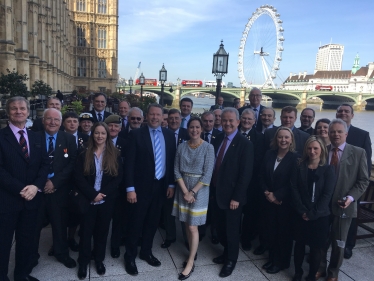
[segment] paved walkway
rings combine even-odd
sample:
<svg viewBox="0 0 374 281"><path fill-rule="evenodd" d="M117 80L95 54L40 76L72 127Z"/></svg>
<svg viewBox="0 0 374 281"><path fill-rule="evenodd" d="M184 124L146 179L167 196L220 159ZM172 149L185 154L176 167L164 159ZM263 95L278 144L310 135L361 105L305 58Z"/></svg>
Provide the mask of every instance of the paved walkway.
<svg viewBox="0 0 374 281"><path fill-rule="evenodd" d="M137 281L152 280L177 280L178 273L182 271L182 263L186 258L188 253L184 246L180 229L178 229L178 237L177 242L172 244L170 248L166 249L161 249L162 238L165 234L163 230L159 230L156 235L154 242L153 253L161 261L162 265L156 268L150 266L144 261L137 259L136 262L138 267L139 275L135 277L128 275L125 271L123 263L123 259L124 247L121 247L121 257L117 259L111 259L109 246L104 264L106 265L106 274L103 276L98 276L93 262L91 262L89 273L85 280L102 281L139 280ZM222 265L213 264L212 259L222 253L222 246L211 244L209 238L205 237L199 247L195 270L188 280L202 280L206 281L213 280L252 280L256 281L269 280L292 280L294 270L292 264L290 269L282 271L274 275L268 274L260 268L266 261L266 255L259 256L253 255L253 250L249 251L240 250L239 257L236 267L232 275L224 279L218 276ZM374 280L373 268L374 254L374 238L368 239L358 240L351 259L344 261L339 278L340 281L356 280L359 281L370 281ZM62 264L58 263L54 257L49 257L47 253L51 245L51 228L45 228L42 233L40 244L40 251L41 257L38 265L33 271L32 275L42 281L66 281L79 280L77 277L77 268L71 269L65 268ZM11 260L9 268L9 276L13 281L14 255L14 247L13 245ZM304 271L306 276L308 270L308 266L304 261ZM79 256L76 252L70 254L75 260ZM255 242L253 247L257 246L257 242ZM361 228L360 232L365 232Z"/></svg>

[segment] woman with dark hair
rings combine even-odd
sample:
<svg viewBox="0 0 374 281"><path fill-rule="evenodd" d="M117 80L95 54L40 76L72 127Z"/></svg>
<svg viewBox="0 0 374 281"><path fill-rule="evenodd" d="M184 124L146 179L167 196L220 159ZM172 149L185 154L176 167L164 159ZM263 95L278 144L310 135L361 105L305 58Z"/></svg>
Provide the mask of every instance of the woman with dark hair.
<svg viewBox="0 0 374 281"><path fill-rule="evenodd" d="M306 142L304 148L303 157L297 169L297 184L292 186L292 202L298 216L295 223L295 244L294 253L295 275L292 281L301 281L303 274L302 265L305 253L305 245L309 245L310 251L309 273L305 280L312 281L316 280L315 276L318 270L322 258L321 249L325 247L328 238L329 220L330 211L329 204L334 191L335 175L333 167L328 164L328 152L323 140L318 136L310 136Z"/></svg>
<svg viewBox="0 0 374 281"><path fill-rule="evenodd" d="M325 146L329 145L331 143L328 134L328 130L330 122L330 120L326 118L321 118L323 119L319 119L316 123L314 131L314 135L320 136L324 142Z"/></svg>
<svg viewBox="0 0 374 281"><path fill-rule="evenodd" d="M123 172L122 162L119 151L114 146L109 134L109 130L106 124L102 122L98 122L93 125L91 134L88 141L87 149L78 156L75 172L75 179L78 190L85 198L86 206L81 223L78 264L79 262L78 279L85 279L87 275L87 267L91 258L91 241L93 236L94 244L92 251L96 267L96 270L99 275L104 275L106 270L103 262L105 258L106 245L109 228L113 210L114 202L118 192L118 186L121 181Z"/></svg>
<svg viewBox="0 0 374 281"><path fill-rule="evenodd" d="M172 215L176 216L180 221L185 222L188 241L190 251L188 259L183 265L184 269L179 275L179 280L184 280L189 278L194 269L194 260L197 250L199 242L199 238L198 225L205 225L209 199L209 186L213 170L214 162L214 149L212 145L204 141L200 138L202 131L202 121L196 117L191 117L187 124L187 128L190 140L182 143L178 146L175 159L174 170L176 181L179 187L176 190Z"/></svg>
<svg viewBox="0 0 374 281"><path fill-rule="evenodd" d="M260 174L260 183L266 198L264 209L263 230L265 243L269 248L269 261L262 266L267 273L274 274L289 267L290 263L292 248L292 233L291 231L292 225L290 217L292 209L291 204L291 185L295 183L296 178L297 160L297 155L295 152L295 140L291 129L284 127L279 127L271 143L271 150L268 150L264 157Z"/></svg>

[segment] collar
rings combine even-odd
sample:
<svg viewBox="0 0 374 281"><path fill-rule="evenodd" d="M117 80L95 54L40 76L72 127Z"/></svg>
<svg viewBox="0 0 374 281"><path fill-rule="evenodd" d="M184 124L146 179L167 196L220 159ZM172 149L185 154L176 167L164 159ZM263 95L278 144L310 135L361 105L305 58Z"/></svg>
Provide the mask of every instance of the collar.
<svg viewBox="0 0 374 281"><path fill-rule="evenodd" d="M26 134L27 136L27 131L25 126L23 129L21 129L19 128L14 125L10 122L9 121L9 126L12 131L14 135L18 133L20 130L23 130Z"/></svg>
<svg viewBox="0 0 374 281"><path fill-rule="evenodd" d="M154 131L152 130L155 130L159 132L162 132L161 126L160 126L157 128L151 128L149 125L148 128L150 133Z"/></svg>
<svg viewBox="0 0 374 281"><path fill-rule="evenodd" d="M113 137L112 141L115 146L118 138L118 136L114 138Z"/></svg>
<svg viewBox="0 0 374 281"><path fill-rule="evenodd" d="M179 133L179 128L175 131L173 132L178 135Z"/></svg>
<svg viewBox="0 0 374 281"><path fill-rule="evenodd" d="M338 147L339 151L344 151L346 144L346 142L343 143L343 144ZM331 144L331 150L330 148L331 152L333 148L337 148Z"/></svg>
<svg viewBox="0 0 374 281"><path fill-rule="evenodd" d="M57 138L57 136L58 132L57 132L53 135L49 135L46 131L45 133L46 139L49 139L49 137L53 137L55 141Z"/></svg>
<svg viewBox="0 0 374 281"><path fill-rule="evenodd" d="M94 109L94 110L97 116L99 113L102 114L103 119L104 117L104 112L105 110L99 112L95 110L97 109Z"/></svg>
<svg viewBox="0 0 374 281"><path fill-rule="evenodd" d="M258 113L260 110L261 104L257 107L253 107L251 104L250 107L252 109L256 109Z"/></svg>
<svg viewBox="0 0 374 281"><path fill-rule="evenodd" d="M229 140L231 142L238 132L238 129L236 129L232 134L228 135L225 134L225 138L226 136Z"/></svg>
<svg viewBox="0 0 374 281"><path fill-rule="evenodd" d="M246 131L241 130L239 131L243 134L244 133L248 135L252 128Z"/></svg>

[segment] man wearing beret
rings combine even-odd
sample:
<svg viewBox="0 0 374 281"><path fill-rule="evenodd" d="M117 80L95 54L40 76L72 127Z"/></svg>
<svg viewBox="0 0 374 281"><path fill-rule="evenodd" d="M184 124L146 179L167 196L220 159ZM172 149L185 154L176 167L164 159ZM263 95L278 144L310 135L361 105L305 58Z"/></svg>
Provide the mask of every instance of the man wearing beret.
<svg viewBox="0 0 374 281"><path fill-rule="evenodd" d="M85 134L89 136L91 133L91 129L93 125L94 121L94 119L91 113L87 112L83 112L85 113L81 113L79 117L79 123L80 131Z"/></svg>

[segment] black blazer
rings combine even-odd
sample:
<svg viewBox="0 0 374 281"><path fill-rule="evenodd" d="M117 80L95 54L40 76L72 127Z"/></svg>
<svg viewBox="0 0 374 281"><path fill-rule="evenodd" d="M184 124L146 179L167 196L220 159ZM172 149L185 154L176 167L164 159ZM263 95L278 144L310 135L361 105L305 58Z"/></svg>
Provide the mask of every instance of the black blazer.
<svg viewBox="0 0 374 281"><path fill-rule="evenodd" d="M118 136L116 141L116 145L115 143L116 148L120 151L121 157L123 160L125 156L126 144L126 140L119 136Z"/></svg>
<svg viewBox="0 0 374 281"><path fill-rule="evenodd" d="M178 145L190 139L187 129L183 128L179 128L178 135L178 140L177 145Z"/></svg>
<svg viewBox="0 0 374 281"><path fill-rule="evenodd" d="M292 203L297 213L301 216L305 213L310 220L315 220L319 218L330 214L330 209L329 205L334 191L335 181L335 172L333 167L329 165L319 166L318 167L315 173L315 184L314 203L312 200L313 192L310 191L308 187L308 170L307 163L301 163L297 169L297 178L296 185L292 185L291 193L292 197Z"/></svg>
<svg viewBox="0 0 374 281"><path fill-rule="evenodd" d="M118 193L118 187L122 179L123 175L123 169L122 160L119 154L117 158L118 166L118 174L115 178L104 172L102 178L101 187L99 191L94 190L96 175L95 165L93 165L90 175L84 175L84 168L85 158L87 150L78 155L74 173L74 177L77 189L86 197L89 202L93 201L100 192L106 195L105 200L112 200Z"/></svg>
<svg viewBox="0 0 374 281"><path fill-rule="evenodd" d="M288 152L281 161L276 169L274 171L274 167L277 155L277 150L268 150L266 153L262 163L262 166L260 176L260 182L262 190L272 192L278 201L282 201L283 203L287 203L291 202L291 185L296 183L297 159L297 153Z"/></svg>
<svg viewBox="0 0 374 281"><path fill-rule="evenodd" d="M302 155L304 147L306 141L309 137L310 135L294 127L295 128L291 131L293 132L296 144L296 153L300 156ZM274 127L264 131L264 140L265 150L269 150L270 148L270 144L275 135L276 132L278 128L279 127L275 128Z"/></svg>
<svg viewBox="0 0 374 281"><path fill-rule="evenodd" d="M261 105L260 105L260 112L258 114L258 120L256 120L256 122L255 127L257 131L261 133L262 131L262 121L260 117L260 114L264 107L265 109L265 106ZM248 106L244 106L238 109L239 113L240 116L244 110L248 108L252 108L249 104Z"/></svg>
<svg viewBox="0 0 374 281"><path fill-rule="evenodd" d="M215 104L217 105L212 105L209 110L209 111L213 111L217 109L219 109L219 105ZM224 109L224 107L223 105L221 109Z"/></svg>
<svg viewBox="0 0 374 281"><path fill-rule="evenodd" d="M44 131L44 127L42 121L43 118L38 118L33 121L33 125L31 126L31 130L35 132ZM61 125L59 130L62 131L66 130L65 129L63 125Z"/></svg>
<svg viewBox="0 0 374 281"><path fill-rule="evenodd" d="M98 122L97 116L95 110L93 109L89 112L92 114L94 121L94 123ZM107 111L104 111L103 121L109 116L113 114Z"/></svg>
<svg viewBox="0 0 374 281"><path fill-rule="evenodd" d="M297 128L300 130L301 130L301 131L306 133L310 135L314 135L314 129L311 127L306 130L303 130L302 127Z"/></svg>
<svg viewBox="0 0 374 281"><path fill-rule="evenodd" d="M41 138L41 135L29 130L28 134L30 157L28 162L24 157L19 144L11 129L8 126L0 130L0 213L17 212L25 208L30 210L39 208L41 197L41 192L37 193L33 200L27 201L21 197L20 193L23 188L28 185L36 185L38 189L43 190L47 179L49 164L48 156L43 144L44 139Z"/></svg>
<svg viewBox="0 0 374 281"><path fill-rule="evenodd" d="M213 128L211 137L210 142L213 146L215 141L215 140L218 135L222 133L223 132L215 128ZM201 137L204 141L205 136L205 132L203 131L201 135Z"/></svg>
<svg viewBox="0 0 374 281"><path fill-rule="evenodd" d="M371 142L370 136L368 132L359 128L355 127L351 125L349 129L348 135L346 141L347 143L361 148L365 150L366 152L367 161L368 167L368 174L370 178L371 173L372 163L371 159L372 155L372 151Z"/></svg>
<svg viewBox="0 0 374 281"><path fill-rule="evenodd" d="M217 177L217 183L215 187L217 205L222 209L229 209L231 200L238 201L240 206L245 205L247 197L246 194L252 175L254 155L253 148L253 144L249 141L239 132L238 132L233 139L225 154L219 169ZM222 133L216 137L213 145L215 150L215 154L216 156L226 134Z"/></svg>
<svg viewBox="0 0 374 281"><path fill-rule="evenodd" d="M124 175L125 179L125 187L135 187L135 191L138 195L146 197L152 196L151 188L152 188L155 175L155 166L154 155L151 137L148 126L145 126L135 130L131 130L129 134L125 156L126 158L126 167ZM176 144L174 134L171 130L165 128L161 128L165 140L166 158L166 167L164 184L165 194L168 185L174 184L174 161L176 149Z"/></svg>
<svg viewBox="0 0 374 281"><path fill-rule="evenodd" d="M253 143L254 149L254 161L253 170L252 183L256 183L261 167L261 164L265 153L264 146L264 138L263 134L257 131L253 128L252 128L249 133L247 137L247 139L251 141Z"/></svg>

